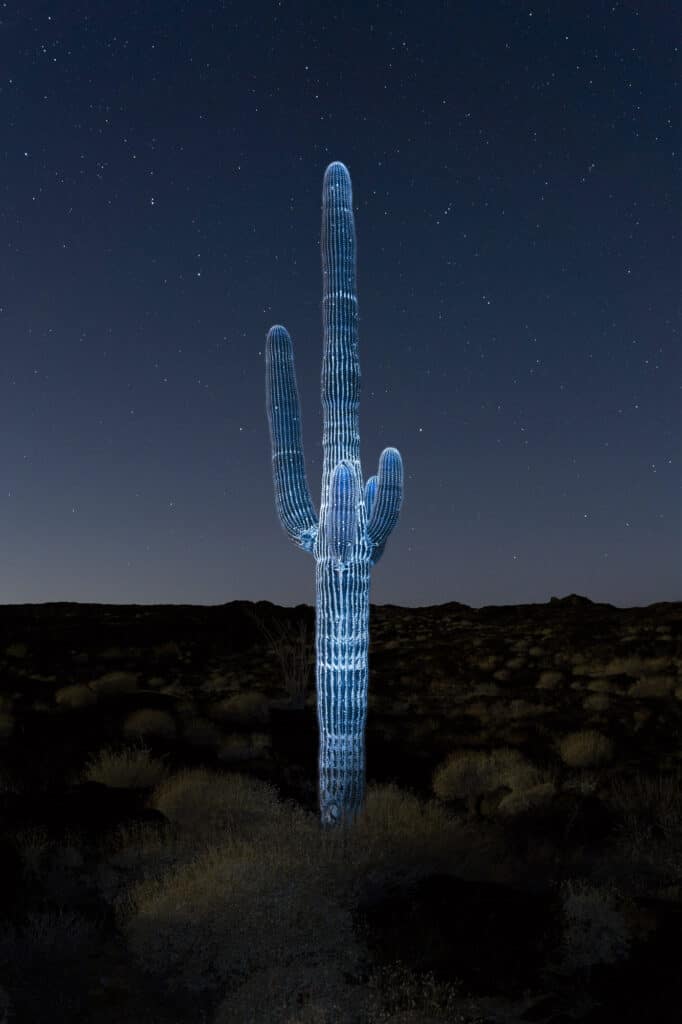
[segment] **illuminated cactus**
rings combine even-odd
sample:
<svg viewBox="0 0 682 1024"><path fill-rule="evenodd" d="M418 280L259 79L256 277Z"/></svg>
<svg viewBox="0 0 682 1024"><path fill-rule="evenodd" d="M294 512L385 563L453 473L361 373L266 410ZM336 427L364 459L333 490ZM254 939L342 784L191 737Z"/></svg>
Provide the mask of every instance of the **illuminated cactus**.
<svg viewBox="0 0 682 1024"><path fill-rule="evenodd" d="M344 164L333 161L324 173L322 200L323 339L321 390L323 413L323 467L319 521L309 493L303 455L300 408L291 339L285 327L276 324L268 331L266 345L266 403L270 430L276 504L282 526L293 541L316 558L316 680L319 733L319 801L323 826L352 820L363 806L365 785L365 727L367 715L370 569L380 559L387 539L398 520L403 494L403 468L400 453L392 446L381 451L377 475L367 479L363 494L359 428L360 369L358 352L355 235L350 175Z"/></svg>

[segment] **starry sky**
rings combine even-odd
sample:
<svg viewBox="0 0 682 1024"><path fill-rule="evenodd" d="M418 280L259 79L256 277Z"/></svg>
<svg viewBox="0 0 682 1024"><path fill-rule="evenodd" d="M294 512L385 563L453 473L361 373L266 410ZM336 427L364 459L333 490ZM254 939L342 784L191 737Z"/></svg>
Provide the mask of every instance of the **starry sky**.
<svg viewBox="0 0 682 1024"><path fill-rule="evenodd" d="M622 607L682 599L680 419L678 20L668 2L351 2L178 2L79 0L68 2L0 2L1 227L0 268L0 603L221 604L235 599L314 604L315 561L288 541L276 515L265 399L265 335L271 324L284 323L293 338L310 491L318 508L322 464L320 204L324 167L340 159L351 171L357 234L363 476L372 475L384 446L398 447L406 470L401 518L372 577L371 601L413 607L457 601L473 606L541 602L573 592Z"/></svg>

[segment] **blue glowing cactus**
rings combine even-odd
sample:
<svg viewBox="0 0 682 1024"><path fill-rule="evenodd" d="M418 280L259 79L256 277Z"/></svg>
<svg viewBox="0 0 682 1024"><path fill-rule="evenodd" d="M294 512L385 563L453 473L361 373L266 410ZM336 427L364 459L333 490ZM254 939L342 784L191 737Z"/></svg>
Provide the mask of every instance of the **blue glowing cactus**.
<svg viewBox="0 0 682 1024"><path fill-rule="evenodd" d="M276 504L282 526L293 541L316 558L316 679L319 732L319 799L323 826L352 820L363 806L365 786L365 728L367 711L370 590L370 568L377 563L399 515L403 494L403 468L400 453L392 446L381 451L377 475L367 479L363 494L359 428L360 369L358 350L355 233L350 175L344 164L333 161L324 172L322 199L323 350L321 389L323 412L323 468L319 521L309 493L303 455L300 408L291 338L283 325L269 328L266 344L266 403L270 430Z"/></svg>

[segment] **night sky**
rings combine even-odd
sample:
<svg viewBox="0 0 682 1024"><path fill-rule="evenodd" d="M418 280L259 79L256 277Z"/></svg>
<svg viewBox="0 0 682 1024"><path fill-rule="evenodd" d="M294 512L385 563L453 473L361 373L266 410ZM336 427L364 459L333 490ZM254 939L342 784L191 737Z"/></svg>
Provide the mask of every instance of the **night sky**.
<svg viewBox="0 0 682 1024"><path fill-rule="evenodd" d="M0 307L0 602L220 604L237 599L314 604L315 561L288 541L276 517L265 401L265 335L271 324L284 323L293 337L310 490L318 508L322 462L320 217L322 177L328 162L341 160L352 174L357 236L363 476L373 475L383 447L398 447L405 467L404 508L372 578L371 601L412 607L458 601L474 606L547 601L573 592L622 607L682 598L680 418L678 20L672 3L566 2L243 2L0 2L1 228Z"/></svg>

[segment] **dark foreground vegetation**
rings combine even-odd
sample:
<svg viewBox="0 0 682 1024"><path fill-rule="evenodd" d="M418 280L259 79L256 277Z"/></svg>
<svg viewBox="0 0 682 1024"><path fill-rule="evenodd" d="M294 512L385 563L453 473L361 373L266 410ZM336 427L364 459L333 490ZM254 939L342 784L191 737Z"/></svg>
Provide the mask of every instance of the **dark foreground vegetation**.
<svg viewBox="0 0 682 1024"><path fill-rule="evenodd" d="M457 1024L673 1021L679 1012L679 952L682 935L682 603L621 610L574 596L546 604L475 609L457 604L418 609L372 605L366 809L352 828L323 833L317 821L313 609L236 602L219 607L50 604L0 607L0 1023L145 1024Z"/></svg>

